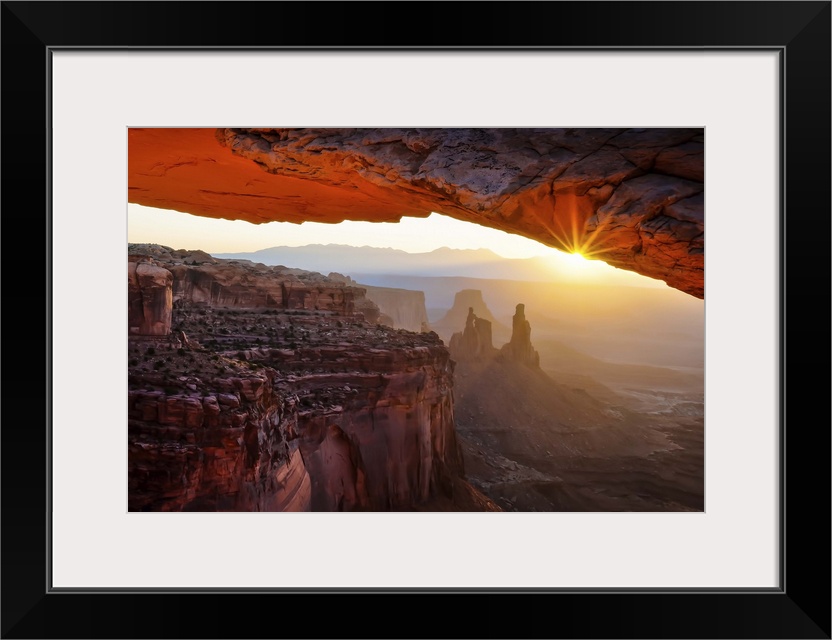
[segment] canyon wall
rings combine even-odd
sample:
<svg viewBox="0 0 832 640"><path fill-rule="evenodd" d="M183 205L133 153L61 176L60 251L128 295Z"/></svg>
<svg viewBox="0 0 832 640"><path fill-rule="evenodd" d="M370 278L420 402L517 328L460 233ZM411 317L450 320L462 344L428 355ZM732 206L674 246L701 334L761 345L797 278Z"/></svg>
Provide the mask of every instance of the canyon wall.
<svg viewBox="0 0 832 640"><path fill-rule="evenodd" d="M463 464L455 438L452 397L452 368L447 351L440 344L400 350L387 350L350 345L337 351L248 349L237 363L224 355L224 367L236 367L234 374L217 374L207 365L208 376L195 365L162 388L130 388L128 399L129 510L262 511L298 511L409 510L437 495L452 494L454 478L463 476ZM244 374L246 362L264 363L259 375ZM147 376L135 376L133 382L146 381Z"/></svg>
<svg viewBox="0 0 832 640"><path fill-rule="evenodd" d="M134 335L129 339L128 454L130 510L262 511L411 510L442 506L441 510L489 509L497 507L464 481L463 461L455 438L453 411L453 362L437 335L397 330L367 321L342 294L353 288L318 274L308 276L298 305L285 304L289 298L267 297L276 273L269 267L212 260L202 265L166 248L149 250L133 245L130 264L166 272L167 292L173 291L168 335Z"/></svg>
<svg viewBox="0 0 832 640"><path fill-rule="evenodd" d="M384 344L364 345L354 342L348 346L290 350L271 349L247 351L243 356L289 374L276 385L285 395L298 398L297 435L300 450L312 478L312 505L314 510L403 510L426 501L437 493L446 494L452 490L452 478L463 474L462 459L456 444L452 401L453 367L447 351L438 340L429 338L404 345L391 336Z"/></svg>
<svg viewBox="0 0 832 640"><path fill-rule="evenodd" d="M425 302L424 292L420 291L363 285L358 285L366 290L366 296L376 304L390 326L394 328L417 332L429 330L429 326Z"/></svg>
<svg viewBox="0 0 832 640"><path fill-rule="evenodd" d="M343 220L397 221L403 216L423 217L435 212L528 237L561 250L573 252L654 278L699 298L704 298L704 129L698 128L344 129L328 128L270 129L129 128L128 201L211 217L243 219L255 223L274 221L339 222Z"/></svg>
<svg viewBox="0 0 832 640"><path fill-rule="evenodd" d="M275 372L265 369L258 375L252 375L233 363L226 363L234 372L219 374L211 368L209 377L199 372L205 362L199 362L180 380L166 382L164 388L155 388L145 376L135 376L128 394L128 508L132 511L308 511L311 507L311 481L297 443L290 443L290 425L295 420L290 406L272 388ZM141 378L144 389L135 384Z"/></svg>
<svg viewBox="0 0 832 640"><path fill-rule="evenodd" d="M128 330L131 335L167 335L170 331L172 303L172 290L173 276L171 272L150 262L129 261L128 266Z"/></svg>
<svg viewBox="0 0 832 640"><path fill-rule="evenodd" d="M135 272L139 279L144 273L144 298L150 285L150 274L159 279L163 270L170 276L165 284L171 288L170 303L182 301L221 308L265 308L321 311L351 316L357 305L365 314L378 316L378 310L375 304L367 300L364 289L328 279L321 274L278 266L271 267L244 260L226 260L216 259L201 251L178 251L159 245L135 245L128 245L128 278ZM131 292L131 301L136 297Z"/></svg>
<svg viewBox="0 0 832 640"><path fill-rule="evenodd" d="M318 311L350 316L357 312L371 322L377 321L380 313L377 305L366 297L364 289L328 279L317 273L277 266L269 267L244 260L219 260L201 251L174 250L160 245L128 245L128 326L130 335L164 336L170 332L172 307L179 302L219 308L252 308Z"/></svg>

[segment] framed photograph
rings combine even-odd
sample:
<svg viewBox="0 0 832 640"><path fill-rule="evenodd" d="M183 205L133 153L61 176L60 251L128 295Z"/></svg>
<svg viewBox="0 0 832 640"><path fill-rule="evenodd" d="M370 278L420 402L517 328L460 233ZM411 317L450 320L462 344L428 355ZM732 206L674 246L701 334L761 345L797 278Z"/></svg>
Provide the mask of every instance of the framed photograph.
<svg viewBox="0 0 832 640"><path fill-rule="evenodd" d="M3 637L351 637L357 606L379 603L409 620L406 632L362 623L361 636L442 636L432 607L470 605L465 635L517 637L830 637L829 471L828 373L830 188L830 2L575 2L396 4L397 10L424 18L369 31L394 8L374 3L2 3L6 235L7 336L33 335L32 317L43 318L44 355L7 356L6 423L3 433ZM402 281L310 281L304 271L283 272L281 317L275 321L266 291L256 317L240 316L230 293L206 317L201 293L184 293L182 282L210 269L238 269L246 257L208 245L209 231L189 231L211 254L173 254L136 235L134 203L216 218L230 197L259 223L281 218L255 186L223 183L223 161L193 142L170 144L173 135L201 132L257 167L298 180L269 156L281 143L331 167L328 148L290 147L304 131L327 132L339 127L361 132L377 149L370 172L384 169L392 130L421 158L425 136L475 136L491 154L506 130L569 133L571 142L558 146L527 135L533 153L591 145L580 136L605 131L599 149L617 136L631 136L583 167L573 159L563 164L598 195L612 176L659 181L694 229L670 231L666 252L701 237L704 273L680 257L661 279L704 305L703 403L677 393L670 409L703 453L698 460L659 457L664 493L654 491L655 476L615 459L614 488L572 468L540 469L485 446L459 417L456 426L471 455L483 454L482 473L470 473L466 505L494 508L460 508L459 488L421 510L403 502L410 473L396 467L396 488L374 491L372 464L354 465L338 477L315 475L313 456L351 458L338 427L304 454L312 489L265 499L249 486L246 500L220 498L216 486L230 470L214 446L207 452L215 478L172 477L158 461L188 449L136 436L138 396L185 399L188 383L176 360L257 378L258 352L274 348L286 364L326 333L373 331L377 344L428 350L442 338L460 360L494 328L494 351L567 380L550 359L570 357L534 310L534 288L505 317L479 309L447 328L425 308L419 342L394 328L346 327L334 310L357 285L370 287L364 314L396 315L384 296ZM162 192L165 172L210 163L220 168L209 184ZM621 239L605 241L605 260L627 272L659 269ZM482 391L478 381L473 391L456 384L460 417L506 392L516 399L528 389ZM305 416L346 401L356 384L333 400L327 387L306 395L290 390ZM525 473L550 493L499 492L486 467L515 478ZM320 210L304 202L291 222L314 223L345 196L327 184L313 197L333 198ZM579 201L588 216L626 215L638 194L614 208L605 193ZM135 273L123 284L124 243L131 243L131 263L150 273L175 273L157 292ZM667 359L685 331L643 314L630 321L668 337ZM627 422L608 405L597 404L602 440ZM501 176L517 171L524 188L548 169L517 159ZM382 221L372 202L385 199L369 187L353 220ZM534 224L505 209L502 228L536 238ZM594 347L642 349L622 323L608 325L625 338ZM213 395L218 416L255 389ZM287 605L325 606L321 620L299 620ZM165 160L139 163L131 153L149 143ZM579 393L607 393L584 368ZM243 434L238 445L262 461L262 443ZM334 180L344 184L368 166L350 166ZM474 231L442 231L449 247ZM430 180L441 175L459 189L461 172L435 171ZM549 246L568 248L568 236L553 230ZM609 392L659 402L623 385ZM677 136L654 154L656 132ZM263 316L281 331L253 331ZM234 343L242 326L258 343ZM660 232L638 222L642 241ZM292 379L323 374L310 366ZM136 329L126 350L124 324Z"/></svg>

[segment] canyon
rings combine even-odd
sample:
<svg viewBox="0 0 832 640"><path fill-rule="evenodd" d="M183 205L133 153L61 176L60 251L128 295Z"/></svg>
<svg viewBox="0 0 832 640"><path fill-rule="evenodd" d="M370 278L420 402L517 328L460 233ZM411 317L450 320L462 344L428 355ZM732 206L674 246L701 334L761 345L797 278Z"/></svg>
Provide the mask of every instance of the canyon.
<svg viewBox="0 0 832 640"><path fill-rule="evenodd" d="M409 331L388 326L389 318L350 277L236 260L220 260L200 251L177 251L158 245L128 246L128 504L131 511L697 511L704 509L703 378L694 370L609 362L591 357L553 339L552 329L538 326L540 296L516 303L510 328L496 320L479 289L459 290L443 319L459 328L445 339L431 331ZM393 298L401 303L424 298L407 294Z"/></svg>
<svg viewBox="0 0 832 640"><path fill-rule="evenodd" d="M469 307L463 331L452 334L448 347L456 364L454 374L456 430L465 455L467 476L470 482L507 511L701 511L704 507L704 465L703 380L700 372L683 373L667 368L612 363L590 357L551 339L545 339L542 358L531 336L540 334L526 317L527 306L534 309L538 300L532 297L533 304L516 303L510 338L499 348L494 344L491 322L485 317L493 317L479 290L458 291L453 308L445 315L459 318L465 302L477 305Z"/></svg>
<svg viewBox="0 0 832 640"><path fill-rule="evenodd" d="M377 323L379 309L366 299L364 290L315 273L216 259L201 252L176 251L157 245L130 245L128 263L129 302L128 478L130 510L188 511L499 510L498 506L466 481L461 451L456 440L453 411L453 362L437 334L400 331Z"/></svg>
<svg viewBox="0 0 832 640"><path fill-rule="evenodd" d="M488 252L466 255L469 270L445 278L443 262L462 260L452 249L438 249L425 259L438 261L424 270L366 274L336 265L329 275L240 256L221 257L154 245L128 246L129 509L163 511L281 511L700 510L704 509L702 310L625 287L609 287L591 301L582 285L512 281ZM690 301L704 300L704 130L700 128L487 129L427 129L129 128L128 202L204 216L253 222L390 222L437 213L516 234L664 282ZM476 279L480 265L489 265L492 281ZM527 273L539 265L529 260L512 268ZM489 311L482 292L500 313ZM456 293L453 305L439 302Z"/></svg>
<svg viewBox="0 0 832 640"><path fill-rule="evenodd" d="M627 384L629 391L608 387L595 376L563 374L517 362L498 354L492 358L459 361L455 369L455 410L457 437L463 450L467 480L506 511L581 512L704 511L704 421L701 377L699 388L642 390L638 394L631 390L640 383L632 377Z"/></svg>

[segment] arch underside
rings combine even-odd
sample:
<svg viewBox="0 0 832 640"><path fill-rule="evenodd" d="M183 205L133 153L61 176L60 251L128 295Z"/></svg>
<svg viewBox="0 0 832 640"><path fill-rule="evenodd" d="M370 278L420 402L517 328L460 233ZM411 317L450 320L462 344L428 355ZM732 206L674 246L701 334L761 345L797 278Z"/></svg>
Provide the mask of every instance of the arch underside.
<svg viewBox="0 0 832 640"><path fill-rule="evenodd" d="M252 223L359 220L394 223L404 216L424 217L434 212L531 238L552 247L665 281L670 286L704 299L704 130L700 128L589 129L334 129L133 128L129 130L128 202L209 217L246 220Z"/></svg>

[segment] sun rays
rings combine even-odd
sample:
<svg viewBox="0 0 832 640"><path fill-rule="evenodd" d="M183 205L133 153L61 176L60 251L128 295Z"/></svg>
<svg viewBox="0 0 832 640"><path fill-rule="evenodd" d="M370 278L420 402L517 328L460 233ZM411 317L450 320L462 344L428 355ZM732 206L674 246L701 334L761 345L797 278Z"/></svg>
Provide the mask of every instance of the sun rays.
<svg viewBox="0 0 832 640"><path fill-rule="evenodd" d="M585 260L602 259L607 250L596 243L597 238L603 229L603 224L590 224L590 220L594 217L595 213L591 211L583 211L579 208L576 195L570 193L561 195L557 201L552 224L546 226L556 243L562 246L568 254L576 255Z"/></svg>

